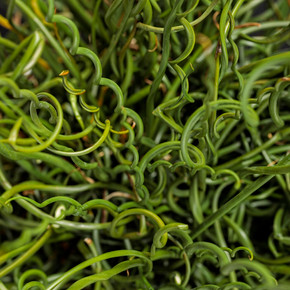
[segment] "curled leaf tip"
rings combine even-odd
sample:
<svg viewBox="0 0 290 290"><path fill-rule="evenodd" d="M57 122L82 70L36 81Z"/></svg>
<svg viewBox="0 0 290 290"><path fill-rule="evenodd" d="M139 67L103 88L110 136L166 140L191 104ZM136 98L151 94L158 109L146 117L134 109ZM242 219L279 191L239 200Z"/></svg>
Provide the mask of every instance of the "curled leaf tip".
<svg viewBox="0 0 290 290"><path fill-rule="evenodd" d="M67 76L69 74L69 70L64 70L58 75L61 76Z"/></svg>

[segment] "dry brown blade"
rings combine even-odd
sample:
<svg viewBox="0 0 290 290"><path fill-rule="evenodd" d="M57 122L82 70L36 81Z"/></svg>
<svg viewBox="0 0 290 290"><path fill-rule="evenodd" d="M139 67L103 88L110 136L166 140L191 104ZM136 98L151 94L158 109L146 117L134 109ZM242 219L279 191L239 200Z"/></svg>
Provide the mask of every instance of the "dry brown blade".
<svg viewBox="0 0 290 290"><path fill-rule="evenodd" d="M134 26L127 39L124 45L118 54L119 55L124 57L126 51L128 47L133 50L139 51L139 44L138 46L137 41L134 37L136 32L136 28L137 22L136 23L135 21Z"/></svg>
<svg viewBox="0 0 290 290"><path fill-rule="evenodd" d="M217 16L221 13L218 11L216 11L213 15L213 21L217 29L219 30L220 28L219 24L217 20Z"/></svg>
<svg viewBox="0 0 290 290"><path fill-rule="evenodd" d="M255 26L260 27L261 25L260 23L256 22L250 22L246 23L238 25L235 26L235 29L237 29L249 27ZM220 13L219 11L216 11L213 16L213 21L218 30L220 29L219 22L218 24L217 18Z"/></svg>
<svg viewBox="0 0 290 290"><path fill-rule="evenodd" d="M167 91L167 88L165 84L161 82L159 86L159 90L160 88L162 92L164 95ZM151 84L154 82L149 79L145 79L145 83L149 85L153 85Z"/></svg>
<svg viewBox="0 0 290 290"><path fill-rule="evenodd" d="M284 77L280 80L286 81L290 81L290 77Z"/></svg>
<svg viewBox="0 0 290 290"><path fill-rule="evenodd" d="M278 161L279 160L274 160L268 164L267 167L269 167L275 165Z"/></svg>
<svg viewBox="0 0 290 290"><path fill-rule="evenodd" d="M164 156L163 155L162 159L167 161L171 161L169 160L173 157L169 154L168 154Z"/></svg>
<svg viewBox="0 0 290 290"><path fill-rule="evenodd" d="M235 29L238 29L248 27L255 26L260 27L261 25L260 23L256 22L247 22L249 23L245 23L240 25L235 26Z"/></svg>
<svg viewBox="0 0 290 290"><path fill-rule="evenodd" d="M222 49L221 44L219 41L216 48L215 57L216 58L222 53Z"/></svg>
<svg viewBox="0 0 290 290"><path fill-rule="evenodd" d="M103 209L101 213L101 223L106 223L108 219L108 211L104 209ZM103 199L106 199L107 193L108 191L107 190L103 190L103 194L102 195Z"/></svg>
<svg viewBox="0 0 290 290"><path fill-rule="evenodd" d="M122 22L124 17L124 13L122 13L118 21L117 26L119 28Z"/></svg>
<svg viewBox="0 0 290 290"><path fill-rule="evenodd" d="M152 85L153 81L149 79L145 79L145 83L149 85Z"/></svg>
<svg viewBox="0 0 290 290"><path fill-rule="evenodd" d="M102 106L104 101L104 97L109 88L106 86L102 86L101 89L99 97L97 103L98 107L101 107Z"/></svg>
<svg viewBox="0 0 290 290"><path fill-rule="evenodd" d="M123 198L133 199L133 196L131 194L119 191L115 191L104 197L105 200L110 200L111 198L118 197L125 197Z"/></svg>
<svg viewBox="0 0 290 290"><path fill-rule="evenodd" d="M82 140L85 142L89 143L89 139L87 135L83 137L82 136Z"/></svg>
<svg viewBox="0 0 290 290"><path fill-rule="evenodd" d="M132 127L133 130L136 126L136 122L134 120L131 127Z"/></svg>
<svg viewBox="0 0 290 290"><path fill-rule="evenodd" d="M67 175L71 176L74 172L78 171L87 182L91 184L95 183L95 180L90 177L86 176L85 172L81 170L81 168L80 167L76 167L75 169L68 173L70 174Z"/></svg>
<svg viewBox="0 0 290 290"><path fill-rule="evenodd" d="M93 242L91 238L86 238L85 237L84 242L88 244L86 245L91 245Z"/></svg>
<svg viewBox="0 0 290 290"><path fill-rule="evenodd" d="M152 49L148 49L148 52L152 52L156 51L156 50L158 47L158 39L156 33L155 36L155 45Z"/></svg>
<svg viewBox="0 0 290 290"><path fill-rule="evenodd" d="M167 88L165 84L164 83L160 83L159 87L164 95L166 94L167 90Z"/></svg>
<svg viewBox="0 0 290 290"><path fill-rule="evenodd" d="M22 192L23 197L24 196L33 195L35 194L35 191L33 190L26 190Z"/></svg>
<svg viewBox="0 0 290 290"><path fill-rule="evenodd" d="M33 74L29 74L27 77L27 79L31 82L34 87L36 87L40 84L39 83L37 79Z"/></svg>
<svg viewBox="0 0 290 290"><path fill-rule="evenodd" d="M128 172L127 175L127 176L131 187L134 195L132 198L134 199L132 200L138 201L139 199L139 197L136 190L133 178L131 176Z"/></svg>
<svg viewBox="0 0 290 290"><path fill-rule="evenodd" d="M22 25L21 24L22 18L22 13L20 11L16 11L14 15L12 20L13 20L14 23L18 26Z"/></svg>
<svg viewBox="0 0 290 290"><path fill-rule="evenodd" d="M139 49L139 45L137 44L137 40L134 38L133 38L130 43L129 46L130 49L133 50L138 51Z"/></svg>

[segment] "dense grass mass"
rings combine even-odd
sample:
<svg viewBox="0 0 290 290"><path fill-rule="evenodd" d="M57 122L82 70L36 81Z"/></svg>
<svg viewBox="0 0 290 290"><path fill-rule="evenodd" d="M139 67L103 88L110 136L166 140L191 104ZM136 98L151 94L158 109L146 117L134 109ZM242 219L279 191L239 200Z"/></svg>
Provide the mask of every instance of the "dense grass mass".
<svg viewBox="0 0 290 290"><path fill-rule="evenodd" d="M224 289L290 289L290 114L290 73L290 40L289 1L202 0L11 0L1 5L0 28L0 289L72 289L118 290L127 289Z"/></svg>

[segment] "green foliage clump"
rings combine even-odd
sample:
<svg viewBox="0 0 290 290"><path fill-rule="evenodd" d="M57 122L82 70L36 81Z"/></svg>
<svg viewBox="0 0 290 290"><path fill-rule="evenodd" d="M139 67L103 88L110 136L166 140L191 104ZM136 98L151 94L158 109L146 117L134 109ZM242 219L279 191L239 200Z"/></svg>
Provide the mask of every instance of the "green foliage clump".
<svg viewBox="0 0 290 290"><path fill-rule="evenodd" d="M290 102L289 1L201 0L10 0L0 16L0 170L0 289L9 289L225 289L289 289L290 285L290 145Z"/></svg>

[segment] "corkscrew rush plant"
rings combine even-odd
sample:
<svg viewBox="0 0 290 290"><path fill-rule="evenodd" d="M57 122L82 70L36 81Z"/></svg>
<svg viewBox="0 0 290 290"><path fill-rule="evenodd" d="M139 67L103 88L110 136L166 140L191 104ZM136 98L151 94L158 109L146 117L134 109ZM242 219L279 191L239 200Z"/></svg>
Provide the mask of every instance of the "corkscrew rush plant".
<svg viewBox="0 0 290 290"><path fill-rule="evenodd" d="M289 1L210 0L11 0L1 3L0 29L0 289L99 289L265 289L290 289L290 115L290 54L289 50L290 36Z"/></svg>

